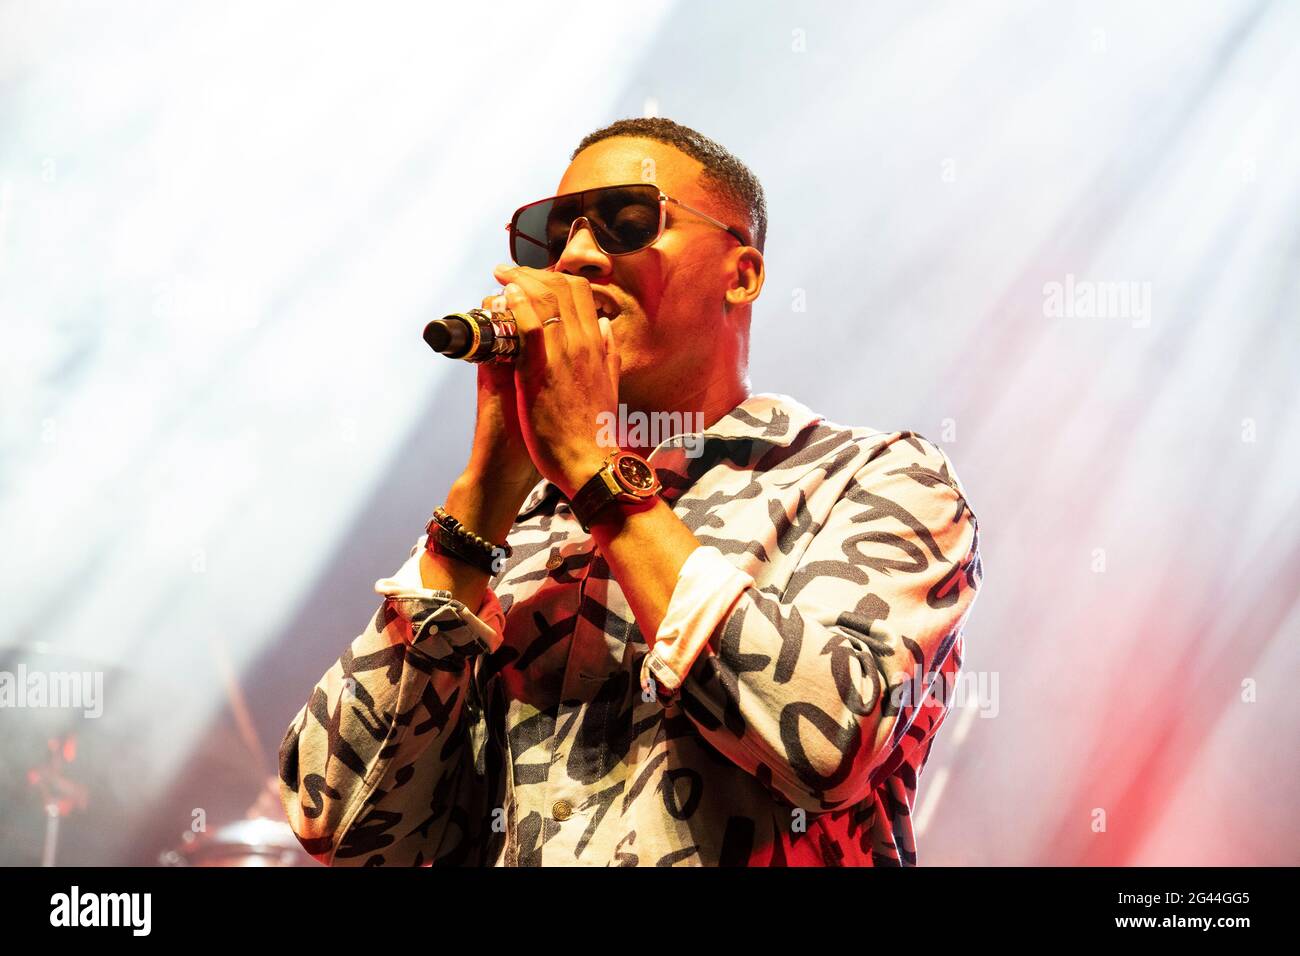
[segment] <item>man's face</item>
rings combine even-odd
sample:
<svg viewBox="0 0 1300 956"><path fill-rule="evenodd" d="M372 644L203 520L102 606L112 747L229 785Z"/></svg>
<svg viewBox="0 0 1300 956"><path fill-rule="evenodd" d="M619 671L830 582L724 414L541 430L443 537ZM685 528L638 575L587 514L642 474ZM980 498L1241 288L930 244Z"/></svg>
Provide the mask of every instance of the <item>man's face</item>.
<svg viewBox="0 0 1300 956"><path fill-rule="evenodd" d="M698 216L669 203L664 234L648 249L617 257L603 253L586 224L576 230L554 270L588 279L599 304L602 291L609 295L621 313L613 324L621 358L620 397L629 404L652 407L669 405L703 385L717 362L734 361L732 337L723 333L724 294L733 281L739 240ZM652 181L666 194L746 232L745 223L698 184L703 165L670 146L641 138L615 137L589 146L574 159L557 187L557 195L595 187Z"/></svg>

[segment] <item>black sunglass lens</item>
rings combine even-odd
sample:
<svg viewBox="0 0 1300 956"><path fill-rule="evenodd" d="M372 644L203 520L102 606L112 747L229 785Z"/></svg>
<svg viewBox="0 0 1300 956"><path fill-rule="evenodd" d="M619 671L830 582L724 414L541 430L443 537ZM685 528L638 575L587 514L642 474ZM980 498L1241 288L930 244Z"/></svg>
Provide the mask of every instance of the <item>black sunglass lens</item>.
<svg viewBox="0 0 1300 956"><path fill-rule="evenodd" d="M625 254L643 248L653 242L657 235L660 215L657 190L653 187L632 186L615 188L593 192L589 206L589 217L598 231L601 243L608 253Z"/></svg>
<svg viewBox="0 0 1300 956"><path fill-rule="evenodd" d="M565 249L573 222L581 213L580 195L565 195L557 198L553 201L549 210L543 233L551 264L559 261Z"/></svg>
<svg viewBox="0 0 1300 956"><path fill-rule="evenodd" d="M547 241L548 227L555 204L555 200L547 200L525 208L517 215L511 237L511 251L514 261L521 266L543 269L548 267L552 262Z"/></svg>
<svg viewBox="0 0 1300 956"><path fill-rule="evenodd" d="M545 269L559 261L567 244L573 221L584 214L592 226L601 247L609 254L626 254L647 247L657 237L660 218L658 190L654 185L637 185L603 188L552 198L526 207L516 215L510 249L514 261L520 265Z"/></svg>

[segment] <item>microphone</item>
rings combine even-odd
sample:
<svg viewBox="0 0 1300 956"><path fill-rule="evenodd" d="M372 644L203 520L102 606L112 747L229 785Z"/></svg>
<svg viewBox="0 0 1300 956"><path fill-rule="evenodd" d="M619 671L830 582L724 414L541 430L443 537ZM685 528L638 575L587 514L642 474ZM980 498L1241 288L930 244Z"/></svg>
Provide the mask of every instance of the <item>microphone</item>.
<svg viewBox="0 0 1300 956"><path fill-rule="evenodd" d="M513 362L521 352L522 344L513 315L509 310L492 314L479 307L462 313L455 313L430 321L424 329L423 338L432 350L447 357L477 363L487 362L502 363Z"/></svg>

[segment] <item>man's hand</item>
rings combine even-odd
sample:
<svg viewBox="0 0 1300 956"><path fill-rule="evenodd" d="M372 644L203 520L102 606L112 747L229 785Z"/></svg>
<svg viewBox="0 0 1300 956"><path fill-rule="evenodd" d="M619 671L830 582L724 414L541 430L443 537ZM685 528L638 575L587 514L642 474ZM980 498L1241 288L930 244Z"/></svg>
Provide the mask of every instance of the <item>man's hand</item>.
<svg viewBox="0 0 1300 956"><path fill-rule="evenodd" d="M535 485L540 476L534 465L522 435L518 419L513 365L484 362L477 366L477 413L471 457L466 472L476 479L512 487ZM482 309L491 312L501 312L505 307L505 297L499 294L483 298Z"/></svg>
<svg viewBox="0 0 1300 956"><path fill-rule="evenodd" d="M504 542L527 495L540 478L521 433L518 419L514 369L508 364L482 363L477 366L477 411L471 456L462 474L454 481L445 500L446 510L475 533L493 542ZM479 607L489 576L470 565L446 556L425 552L419 558L424 587L449 590L472 610ZM504 295L485 296L481 308L491 312L501 311L505 306Z"/></svg>
<svg viewBox="0 0 1300 956"><path fill-rule="evenodd" d="M513 364L519 430L536 470L570 497L594 474L612 449L601 447L597 440L601 414L615 412L618 393L619 358L611 320L598 316L588 280L560 273L502 264L493 273L505 285L506 305L514 314L523 346L523 355ZM558 315L562 321L543 324L545 320Z"/></svg>
<svg viewBox="0 0 1300 956"><path fill-rule="evenodd" d="M445 507L469 529L491 541L504 541L523 501L540 476L550 479L569 497L600 467L609 450L598 445L599 414L613 411L617 401L619 360L610 320L597 316L589 283L584 279L534 269L499 266L495 276L507 286L503 295L484 298L483 309L500 312L503 305L514 313L524 351L514 365L483 363L478 366L478 405L473 446L468 466L449 491ZM421 574L425 587L450 590L471 609L479 607L488 576L458 560L425 552L421 557ZM543 327L541 321L555 314L563 320Z"/></svg>

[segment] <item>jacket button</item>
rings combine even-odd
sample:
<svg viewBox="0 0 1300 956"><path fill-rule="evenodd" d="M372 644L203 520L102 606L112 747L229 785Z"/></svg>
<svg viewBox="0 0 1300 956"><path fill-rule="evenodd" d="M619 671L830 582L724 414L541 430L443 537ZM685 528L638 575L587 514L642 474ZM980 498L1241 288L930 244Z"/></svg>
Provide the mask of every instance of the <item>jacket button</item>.
<svg viewBox="0 0 1300 956"><path fill-rule="evenodd" d="M546 567L550 570L555 570L562 566L564 559L558 552L550 557L546 563Z"/></svg>
<svg viewBox="0 0 1300 956"><path fill-rule="evenodd" d="M559 821L564 821L570 818L572 814L572 806L567 800L560 800L555 802L552 808L552 813L554 818Z"/></svg>

